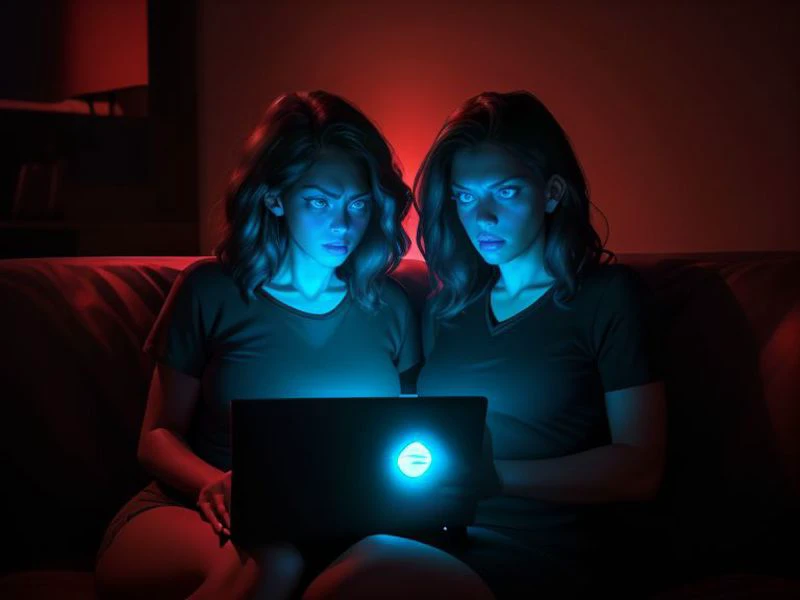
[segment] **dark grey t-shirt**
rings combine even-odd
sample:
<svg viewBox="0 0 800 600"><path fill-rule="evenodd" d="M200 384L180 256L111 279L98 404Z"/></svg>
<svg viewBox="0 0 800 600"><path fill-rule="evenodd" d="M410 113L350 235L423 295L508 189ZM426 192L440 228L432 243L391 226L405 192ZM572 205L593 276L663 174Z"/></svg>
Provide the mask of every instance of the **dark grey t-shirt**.
<svg viewBox="0 0 800 600"><path fill-rule="evenodd" d="M406 293L396 281L388 279L382 289L383 307L375 314L368 313L347 295L335 309L323 315L304 313L284 304L263 291L247 304L233 279L215 259L198 261L180 273L145 344L144 350L156 360L200 380L202 393L196 409L189 437L190 446L200 458L223 470L230 469L230 401L236 398L258 398L340 396L397 396L400 392L399 373L414 366L420 360L421 352L417 322Z"/></svg>
<svg viewBox="0 0 800 600"><path fill-rule="evenodd" d="M659 377L654 356L654 340L648 290L637 274L624 264L600 267L587 277L567 311L560 309L553 301L553 287L522 312L498 324L492 315L487 291L446 324L425 322L424 331L426 360L416 387L420 395L482 395L488 398L487 425L490 433L494 459L543 459L569 455L611 442L604 402L604 393L654 381ZM536 530L563 522L574 522L580 513L595 513L597 508L586 505L562 505L529 499L495 496L479 503L477 524Z"/></svg>

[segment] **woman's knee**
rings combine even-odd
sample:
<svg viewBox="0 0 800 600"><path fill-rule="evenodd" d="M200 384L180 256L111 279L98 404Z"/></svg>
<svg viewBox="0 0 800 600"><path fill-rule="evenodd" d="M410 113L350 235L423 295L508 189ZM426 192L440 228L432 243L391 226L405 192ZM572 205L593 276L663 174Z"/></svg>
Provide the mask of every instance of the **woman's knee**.
<svg viewBox="0 0 800 600"><path fill-rule="evenodd" d="M293 545L286 543L277 543L255 549L244 550L228 543L229 552L221 557L208 573L202 584L190 598L196 600L227 598L233 599L256 598L279 598L288 597L297 588L304 569L304 563L301 553Z"/></svg>
<svg viewBox="0 0 800 600"><path fill-rule="evenodd" d="M460 560L441 550L414 540L390 535L374 535L366 538L351 547L314 580L304 593L303 600L314 600L322 598L405 598L409 597L422 598L457 597L467 599L484 600L494 597L486 584L476 573Z"/></svg>
<svg viewBox="0 0 800 600"><path fill-rule="evenodd" d="M109 546L98 559L95 571L95 579L98 596L102 598L185 598L205 580L213 566L220 562L221 558L230 552L229 544L221 546L217 535L194 511L177 507L162 507L142 513L131 520L121 529Z"/></svg>

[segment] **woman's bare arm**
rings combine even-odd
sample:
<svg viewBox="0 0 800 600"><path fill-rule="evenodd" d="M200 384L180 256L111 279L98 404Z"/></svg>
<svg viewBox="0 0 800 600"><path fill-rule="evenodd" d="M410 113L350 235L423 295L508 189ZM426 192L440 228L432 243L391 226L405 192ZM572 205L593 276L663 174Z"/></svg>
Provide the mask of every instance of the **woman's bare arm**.
<svg viewBox="0 0 800 600"><path fill-rule="evenodd" d="M495 460L495 467L501 483L503 495L529 497L553 502L588 503L647 500L653 497L659 488L663 476L666 430L666 411L664 385L660 382L607 393L605 397L612 442L608 445L557 458L536 460Z"/></svg>
<svg viewBox="0 0 800 600"><path fill-rule="evenodd" d="M154 370L148 397L137 453L140 463L151 473L165 483L193 497L206 485L221 478L223 473L200 458L190 449L186 441L186 436L200 393L200 381L163 364L157 364Z"/></svg>

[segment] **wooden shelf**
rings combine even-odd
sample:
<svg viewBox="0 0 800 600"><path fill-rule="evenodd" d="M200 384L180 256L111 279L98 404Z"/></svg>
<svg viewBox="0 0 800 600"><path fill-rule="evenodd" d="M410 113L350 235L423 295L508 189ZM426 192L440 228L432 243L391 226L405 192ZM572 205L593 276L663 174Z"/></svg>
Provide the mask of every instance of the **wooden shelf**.
<svg viewBox="0 0 800 600"><path fill-rule="evenodd" d="M143 222L135 223L18 221L0 222L0 258L10 258L44 256L177 255L195 255L198 251L198 228L196 222Z"/></svg>

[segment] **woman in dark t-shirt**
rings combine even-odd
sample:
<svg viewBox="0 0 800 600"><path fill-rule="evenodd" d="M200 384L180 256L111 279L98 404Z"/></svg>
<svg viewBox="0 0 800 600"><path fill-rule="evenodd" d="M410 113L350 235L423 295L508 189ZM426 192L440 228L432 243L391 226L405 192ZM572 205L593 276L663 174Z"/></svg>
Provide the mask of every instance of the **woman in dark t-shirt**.
<svg viewBox="0 0 800 600"><path fill-rule="evenodd" d="M478 572L496 597L561 598L598 593L606 586L616 597L637 592L631 580L642 567L633 558L647 558L646 540L634 540L625 524L655 495L662 478L665 436L665 398L656 359L656 344L648 289L631 268L615 263L591 224L589 193L580 165L562 128L544 105L529 92L483 93L467 101L448 119L426 157L415 182L420 222L418 237L435 289L426 307L422 326L425 362L416 384L419 395L483 395L489 400L476 522L461 545L434 539L399 541L388 536L368 538L349 550L347 563L336 563L311 584L312 597L340 597L333 589L368 596L372 580L416 596L436 585L445 598L452 578L454 557ZM424 582L402 566L416 563L428 574Z"/></svg>
<svg viewBox="0 0 800 600"><path fill-rule="evenodd" d="M323 395L397 396L401 391L401 377L421 360L418 323L404 290L386 275L397 266L410 245L401 225L412 199L388 143L363 114L338 96L320 92L284 94L275 100L249 139L242 164L234 173L225 203L227 230L214 259L198 261L180 274L144 346L156 364L138 449L140 461L156 480L123 507L109 526L98 555L96 578L101 598L284 598L297 591L307 556L289 544L257 549L236 547L230 540L230 403L233 398L309 397Z"/></svg>

